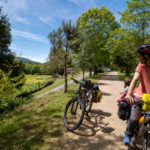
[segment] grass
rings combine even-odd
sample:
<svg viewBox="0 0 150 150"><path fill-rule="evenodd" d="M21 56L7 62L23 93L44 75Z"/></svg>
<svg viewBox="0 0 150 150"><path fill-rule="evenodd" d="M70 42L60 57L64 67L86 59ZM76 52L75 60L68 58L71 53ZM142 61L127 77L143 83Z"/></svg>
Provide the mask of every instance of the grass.
<svg viewBox="0 0 150 150"><path fill-rule="evenodd" d="M50 75L26 75L25 78L26 78L26 82L25 83L21 89L21 93L25 92L29 92L31 90L36 89L40 88L38 87L43 85L41 84L44 84L52 80L52 76Z"/></svg>
<svg viewBox="0 0 150 150"><path fill-rule="evenodd" d="M132 79L134 75L134 73L132 73L128 76L124 73L119 72L118 74L120 79L123 80L126 78L128 78Z"/></svg>
<svg viewBox="0 0 150 150"><path fill-rule="evenodd" d="M63 117L65 106L68 100L72 98L74 95L79 85L75 84L71 86L70 86L68 92L64 94L63 91L62 91L55 93L50 93L52 94L46 96L41 99L36 100L19 108L16 108L15 110L0 118L0 149L5 150L31 150L36 149L41 150L46 149L50 149L52 150L57 148L57 146L60 150L59 143L60 137L62 137L65 130L66 130L63 124ZM96 82L99 79L102 74L100 74L96 77L92 76L91 78L87 78L92 80L92 82Z"/></svg>
<svg viewBox="0 0 150 150"><path fill-rule="evenodd" d="M56 81L51 85L43 89L38 92L34 93L33 96L37 96L50 90L54 89L59 86L63 84L64 84L64 76L61 77L56 79ZM70 79L72 76L72 74L68 74L67 78L68 76L68 81L72 80ZM74 78L77 77L82 74L82 72L78 72L80 73L73 76Z"/></svg>

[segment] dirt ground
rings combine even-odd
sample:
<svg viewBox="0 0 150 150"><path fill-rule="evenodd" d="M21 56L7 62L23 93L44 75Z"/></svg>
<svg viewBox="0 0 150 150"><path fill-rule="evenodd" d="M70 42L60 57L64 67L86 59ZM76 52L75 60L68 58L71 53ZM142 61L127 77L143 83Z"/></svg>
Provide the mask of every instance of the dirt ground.
<svg viewBox="0 0 150 150"><path fill-rule="evenodd" d="M103 94L102 102L93 105L91 113L87 116L85 117L83 122L79 129L75 130L73 133L66 130L62 141L63 141L61 145L61 149L68 150L127 150L131 149L132 150L136 150L141 149L141 145L138 145L138 147L131 147L125 146L122 142L126 125L126 121L123 121L118 118L117 113L117 109L118 109L116 101L121 96L120 94L123 90L123 81L120 81L117 75L117 72L110 72L108 75L99 80L99 86Z"/></svg>

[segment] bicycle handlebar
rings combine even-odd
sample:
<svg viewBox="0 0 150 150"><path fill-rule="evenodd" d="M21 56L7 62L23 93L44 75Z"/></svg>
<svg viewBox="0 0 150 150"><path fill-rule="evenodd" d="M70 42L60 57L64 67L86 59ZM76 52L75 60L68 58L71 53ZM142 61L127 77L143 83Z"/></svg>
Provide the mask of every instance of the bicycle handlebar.
<svg viewBox="0 0 150 150"><path fill-rule="evenodd" d="M132 95L133 98L135 102L142 104L144 104L144 101L143 100L139 100L135 95Z"/></svg>

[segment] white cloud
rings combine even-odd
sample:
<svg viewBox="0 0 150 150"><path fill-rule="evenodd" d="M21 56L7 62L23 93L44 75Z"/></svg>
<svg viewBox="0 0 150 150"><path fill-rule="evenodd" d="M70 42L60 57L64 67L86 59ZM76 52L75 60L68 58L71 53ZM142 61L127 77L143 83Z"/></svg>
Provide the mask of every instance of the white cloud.
<svg viewBox="0 0 150 150"><path fill-rule="evenodd" d="M54 19L49 17L39 17L40 20L46 24L51 25L49 26L54 26Z"/></svg>
<svg viewBox="0 0 150 150"><path fill-rule="evenodd" d="M39 19L43 22L47 24L48 24L48 20L46 18L40 17Z"/></svg>
<svg viewBox="0 0 150 150"><path fill-rule="evenodd" d="M96 6L96 5L94 1L96 0L67 0L70 2L78 6L86 6L84 5L88 6L87 5L91 6L92 4L92 6Z"/></svg>
<svg viewBox="0 0 150 150"><path fill-rule="evenodd" d="M29 24L28 20L24 18L19 17L15 17L15 21L25 24Z"/></svg>
<svg viewBox="0 0 150 150"><path fill-rule="evenodd" d="M13 29L12 30L13 37L14 36L22 37L27 39L36 41L44 43L48 43L48 40L46 38L39 35L28 32L21 31Z"/></svg>
<svg viewBox="0 0 150 150"><path fill-rule="evenodd" d="M78 0L68 0L78 6L80 6L80 1Z"/></svg>

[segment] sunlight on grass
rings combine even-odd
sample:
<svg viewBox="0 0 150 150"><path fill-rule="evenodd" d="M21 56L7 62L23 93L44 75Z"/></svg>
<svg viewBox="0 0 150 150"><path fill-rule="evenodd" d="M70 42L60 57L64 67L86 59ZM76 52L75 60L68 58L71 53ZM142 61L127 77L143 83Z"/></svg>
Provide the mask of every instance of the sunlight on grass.
<svg viewBox="0 0 150 150"><path fill-rule="evenodd" d="M26 80L26 81L21 90L24 91L29 91L29 90L34 88L38 88L39 85L42 84L46 83L52 80L52 76L50 75L27 75L25 76Z"/></svg>
<svg viewBox="0 0 150 150"><path fill-rule="evenodd" d="M34 93L33 96L36 96L44 93L57 87L63 84L64 84L64 76L61 77L56 79L56 81L51 85L38 92ZM81 74L81 72L80 72L72 77L75 77L73 78L80 76ZM68 81L72 80L70 79L72 76L72 74L68 74Z"/></svg>
<svg viewBox="0 0 150 150"><path fill-rule="evenodd" d="M63 135L64 131L66 131L63 120L64 111L66 103L73 97L79 85L75 84L71 86L70 86L68 92L64 94L63 91L58 92L56 93L52 93L48 95L41 99L36 100L19 108L18 108L11 112L0 118L0 149L5 150L23 150L44 149L52 149L54 146L60 148L59 145L59 141ZM94 83L95 82L100 78L98 77L91 79Z"/></svg>

